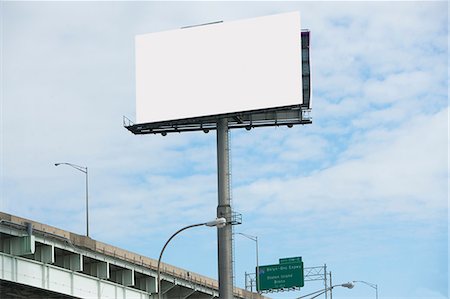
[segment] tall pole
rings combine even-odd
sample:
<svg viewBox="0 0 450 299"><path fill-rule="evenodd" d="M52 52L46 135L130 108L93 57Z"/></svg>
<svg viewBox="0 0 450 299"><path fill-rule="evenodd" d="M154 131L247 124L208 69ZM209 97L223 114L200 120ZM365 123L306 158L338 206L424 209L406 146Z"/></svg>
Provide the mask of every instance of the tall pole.
<svg viewBox="0 0 450 299"><path fill-rule="evenodd" d="M89 237L89 225L88 202L88 167L80 166L75 164L69 163L63 162L65 163L56 163L53 165L57 166L62 165L66 165L76 169L84 173L85 175L85 190L86 208L86 236Z"/></svg>
<svg viewBox="0 0 450 299"><path fill-rule="evenodd" d="M86 208L86 236L89 237L89 215L88 210L89 212L88 195L88 169L86 166L85 170L86 170L85 174L86 174Z"/></svg>
<svg viewBox="0 0 450 299"><path fill-rule="evenodd" d="M227 225L223 228L218 230L218 267L219 289L219 299L233 299L233 279L232 256L232 236L231 213L230 187L229 168L229 151L228 128L228 121L226 118L218 119L217 126L217 160L218 182L218 197L217 218L225 218L227 221Z"/></svg>
<svg viewBox="0 0 450 299"><path fill-rule="evenodd" d="M256 242L256 274L257 290L258 294L260 292L259 275L259 266L258 249L258 238L259 237L255 236Z"/></svg>
<svg viewBox="0 0 450 299"><path fill-rule="evenodd" d="M324 280L325 290L326 290L324 294L325 294L325 299L327 299L327 274L326 264L324 264Z"/></svg>
<svg viewBox="0 0 450 299"><path fill-rule="evenodd" d="M332 285L332 275L330 270L329 275L330 281L330 285ZM332 289L330 289L330 299L332 299Z"/></svg>
<svg viewBox="0 0 450 299"><path fill-rule="evenodd" d="M259 247L258 242L258 238L259 237L250 235L243 233L236 233L243 236L253 241L255 241L256 245L256 268L255 272L256 284L256 289L258 293L260 288L259 285L259 260L258 253Z"/></svg>

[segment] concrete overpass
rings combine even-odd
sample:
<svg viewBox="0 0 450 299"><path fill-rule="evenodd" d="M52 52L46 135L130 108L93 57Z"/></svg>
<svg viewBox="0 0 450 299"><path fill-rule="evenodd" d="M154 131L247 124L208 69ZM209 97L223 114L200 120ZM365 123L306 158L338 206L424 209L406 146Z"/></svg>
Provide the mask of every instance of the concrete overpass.
<svg viewBox="0 0 450 299"><path fill-rule="evenodd" d="M123 299L134 298L157 298L156 292L157 260L146 257L76 234L37 222L0 212L0 298L14 299L19 298L68 298L119 298ZM218 298L218 281L168 264L163 264L161 273L163 298L168 299L182 298L187 299ZM234 298L239 299L249 298L262 299L266 297L238 288L234 288Z"/></svg>

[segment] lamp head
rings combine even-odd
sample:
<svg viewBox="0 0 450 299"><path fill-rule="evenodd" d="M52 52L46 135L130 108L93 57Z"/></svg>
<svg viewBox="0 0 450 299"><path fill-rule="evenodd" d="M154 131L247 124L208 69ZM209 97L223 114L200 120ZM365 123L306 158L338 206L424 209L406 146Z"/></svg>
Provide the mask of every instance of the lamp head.
<svg viewBox="0 0 450 299"><path fill-rule="evenodd" d="M215 225L219 228L222 228L226 226L227 222L226 218L220 217L222 218L217 218L216 220L217 224Z"/></svg>
<svg viewBox="0 0 450 299"><path fill-rule="evenodd" d="M345 283L340 286L345 287L351 289L355 286L354 285L352 282L347 282L349 283Z"/></svg>
<svg viewBox="0 0 450 299"><path fill-rule="evenodd" d="M215 227L221 228L225 226L226 224L226 219L222 217L223 218L216 218L215 220L205 223L206 226L212 227L217 226Z"/></svg>
<svg viewBox="0 0 450 299"><path fill-rule="evenodd" d="M62 163L56 163L53 165L58 166Z"/></svg>

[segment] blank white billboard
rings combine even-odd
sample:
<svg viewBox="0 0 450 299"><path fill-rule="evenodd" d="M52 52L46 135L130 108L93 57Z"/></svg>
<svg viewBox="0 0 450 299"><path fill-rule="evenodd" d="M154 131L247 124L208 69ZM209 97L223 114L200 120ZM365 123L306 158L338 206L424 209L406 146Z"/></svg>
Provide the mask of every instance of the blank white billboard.
<svg viewBox="0 0 450 299"><path fill-rule="evenodd" d="M136 36L136 123L148 123L245 111L302 104L301 40L300 17L298 12L282 14L237 21L220 23L162 32L145 34Z"/></svg>

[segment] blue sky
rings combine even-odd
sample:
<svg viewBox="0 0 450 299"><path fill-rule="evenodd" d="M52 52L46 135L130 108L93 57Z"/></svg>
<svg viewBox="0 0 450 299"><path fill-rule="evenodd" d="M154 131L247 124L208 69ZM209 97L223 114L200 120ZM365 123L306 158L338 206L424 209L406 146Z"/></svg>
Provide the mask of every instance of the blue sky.
<svg viewBox="0 0 450 299"><path fill-rule="evenodd" d="M181 226L213 219L217 203L215 133L190 133L165 136L134 136L122 127L122 115L135 118L134 35L219 20L227 21L300 10L303 28L311 29L311 43L313 98L313 124L307 126L231 131L234 209L242 213L244 222L235 230L260 237L260 264L274 264L282 257L302 256L306 267L327 264L335 283L360 280L378 283L380 298L448 298L448 2L1 2L1 191L0 210L78 233L84 234L84 176L73 169L53 166L55 162L69 162L90 167L90 230L92 238L155 258L168 237ZM212 277L217 277L215 230L200 228L186 232L173 241L164 258L166 262ZM255 269L254 242L236 235L235 248L236 286L244 287L244 273ZM353 290L336 289L333 298L374 298L373 289L359 283ZM323 287L317 282L309 282L301 292L272 294L271 298L293 298Z"/></svg>

